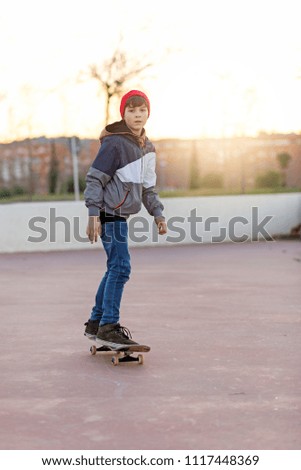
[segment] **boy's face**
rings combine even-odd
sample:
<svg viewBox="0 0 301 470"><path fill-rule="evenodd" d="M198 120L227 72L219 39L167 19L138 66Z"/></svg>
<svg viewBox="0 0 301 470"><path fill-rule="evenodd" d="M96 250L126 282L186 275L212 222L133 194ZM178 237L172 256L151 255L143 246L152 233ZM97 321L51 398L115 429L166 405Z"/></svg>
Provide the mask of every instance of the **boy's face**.
<svg viewBox="0 0 301 470"><path fill-rule="evenodd" d="M141 132L148 119L148 109L146 105L142 104L142 105L136 107L126 106L124 114L124 119L126 123L126 124L133 133L137 135L141 135Z"/></svg>

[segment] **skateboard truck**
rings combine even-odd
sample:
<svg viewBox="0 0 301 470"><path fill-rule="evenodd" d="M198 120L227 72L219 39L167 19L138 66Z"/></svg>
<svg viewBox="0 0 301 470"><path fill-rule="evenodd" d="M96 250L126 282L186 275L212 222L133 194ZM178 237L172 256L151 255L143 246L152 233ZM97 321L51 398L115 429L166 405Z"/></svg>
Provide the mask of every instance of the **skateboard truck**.
<svg viewBox="0 0 301 470"><path fill-rule="evenodd" d="M110 353L112 356L111 360L113 365L116 366L121 363L136 363L140 365L142 365L144 361L143 355L142 354L138 354L138 356L132 356L135 351L127 350L116 350L109 348L105 346L97 347L94 345L90 347L90 351L91 355L95 355L98 353L96 352L105 353Z"/></svg>

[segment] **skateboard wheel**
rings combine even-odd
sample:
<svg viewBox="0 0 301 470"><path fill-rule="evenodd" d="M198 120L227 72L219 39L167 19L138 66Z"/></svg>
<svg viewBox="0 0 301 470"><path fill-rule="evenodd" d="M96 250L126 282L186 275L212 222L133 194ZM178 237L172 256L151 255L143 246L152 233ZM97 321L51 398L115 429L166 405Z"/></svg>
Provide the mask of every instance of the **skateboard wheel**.
<svg viewBox="0 0 301 470"><path fill-rule="evenodd" d="M90 347L90 351L91 355L96 355L97 349L95 345L94 345Z"/></svg>
<svg viewBox="0 0 301 470"><path fill-rule="evenodd" d="M115 367L116 366L119 364L119 359L116 357L112 357L112 363Z"/></svg>
<svg viewBox="0 0 301 470"><path fill-rule="evenodd" d="M143 365L144 360L143 355L139 354L138 357L138 364Z"/></svg>

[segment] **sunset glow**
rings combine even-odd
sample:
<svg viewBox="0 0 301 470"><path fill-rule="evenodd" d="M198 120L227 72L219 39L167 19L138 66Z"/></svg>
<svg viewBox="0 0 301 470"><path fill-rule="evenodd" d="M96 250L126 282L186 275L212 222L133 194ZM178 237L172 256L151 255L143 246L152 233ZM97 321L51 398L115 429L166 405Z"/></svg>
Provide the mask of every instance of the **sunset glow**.
<svg viewBox="0 0 301 470"><path fill-rule="evenodd" d="M63 1L42 2L35 0L21 1L11 0L3 5L0 17L0 39L2 46L0 69L1 82L0 93L0 140L5 141L42 135L54 136L75 134L81 137L97 137L104 123L104 101L95 82L91 79L77 80L91 63L101 63L112 54L122 33L126 52L134 58L148 54L154 66L143 75L129 83L127 89L140 88L148 94L153 108L147 126L148 135L153 138L175 137L180 138L243 135L255 135L259 132L301 132L301 65L300 2L293 0L268 1L215 0L211 1L159 2L89 0L85 2ZM111 110L111 120L120 119L117 101Z"/></svg>

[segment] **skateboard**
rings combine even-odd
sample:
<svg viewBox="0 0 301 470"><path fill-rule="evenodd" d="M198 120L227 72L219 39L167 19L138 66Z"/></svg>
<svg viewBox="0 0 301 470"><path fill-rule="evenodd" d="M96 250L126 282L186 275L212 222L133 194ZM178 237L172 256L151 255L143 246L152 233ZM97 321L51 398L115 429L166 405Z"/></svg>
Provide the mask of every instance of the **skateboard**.
<svg viewBox="0 0 301 470"><path fill-rule="evenodd" d="M118 349L111 348L107 346L102 346L98 347L94 345L90 347L90 351L91 355L96 355L97 352L111 355L111 361L114 366L116 366L123 363L128 364L137 364L142 365L144 362L144 358L143 354L138 354L137 356L133 356L133 354L138 352L141 353L145 353L151 351L149 346L137 344L137 345L126 346Z"/></svg>

